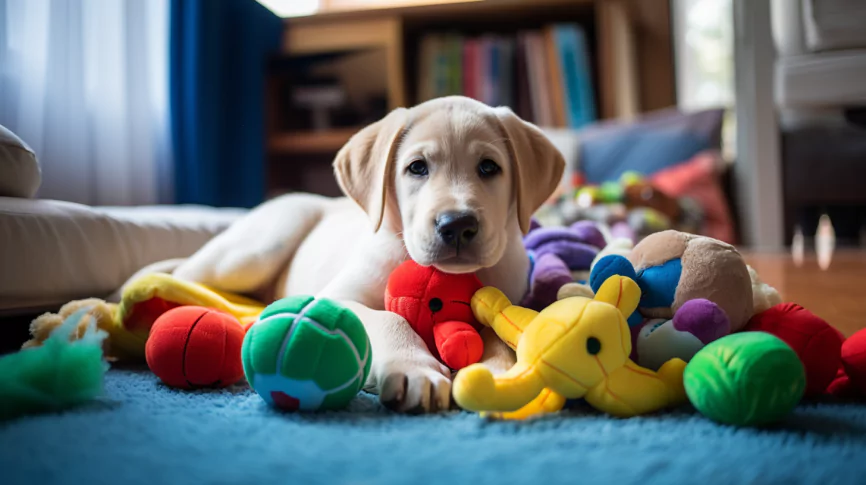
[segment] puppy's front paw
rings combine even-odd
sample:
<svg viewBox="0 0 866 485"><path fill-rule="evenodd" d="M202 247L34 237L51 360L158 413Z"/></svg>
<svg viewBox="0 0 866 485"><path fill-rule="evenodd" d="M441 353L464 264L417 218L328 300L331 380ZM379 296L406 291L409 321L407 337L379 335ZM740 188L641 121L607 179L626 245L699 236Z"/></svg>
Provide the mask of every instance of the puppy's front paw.
<svg viewBox="0 0 866 485"><path fill-rule="evenodd" d="M384 362L374 370L379 391L380 400L384 406L394 411L415 414L443 411L449 409L451 394L450 370L431 356L419 356L413 359L400 359Z"/></svg>

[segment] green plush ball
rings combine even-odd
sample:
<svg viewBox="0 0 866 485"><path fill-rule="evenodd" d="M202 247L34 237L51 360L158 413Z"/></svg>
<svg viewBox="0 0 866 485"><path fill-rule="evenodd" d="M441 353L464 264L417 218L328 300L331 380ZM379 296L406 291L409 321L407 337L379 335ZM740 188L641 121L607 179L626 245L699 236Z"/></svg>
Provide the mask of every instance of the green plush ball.
<svg viewBox="0 0 866 485"><path fill-rule="evenodd" d="M599 191L601 201L605 203L614 203L622 201L624 193L623 187L617 182L609 181L603 183L600 188Z"/></svg>
<svg viewBox="0 0 866 485"><path fill-rule="evenodd" d="M764 332L743 332L724 337L706 346L693 357L684 372L684 384L689 400L700 412L709 418L722 423L745 426L757 426L769 424L780 420L794 408L803 396L806 383L805 370L796 353L779 338Z"/></svg>
<svg viewBox="0 0 866 485"><path fill-rule="evenodd" d="M335 301L307 296L293 296L275 302L267 307L247 332L242 347L243 368L250 386L268 403L282 409L296 411L334 410L344 408L361 389L369 373L372 357L370 341L359 319L352 311Z"/></svg>

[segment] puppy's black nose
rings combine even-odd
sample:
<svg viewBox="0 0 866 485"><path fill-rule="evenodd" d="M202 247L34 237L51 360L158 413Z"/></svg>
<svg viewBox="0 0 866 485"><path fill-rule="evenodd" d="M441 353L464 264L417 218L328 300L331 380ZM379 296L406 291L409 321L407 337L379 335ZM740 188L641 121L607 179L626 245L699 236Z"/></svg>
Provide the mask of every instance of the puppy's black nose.
<svg viewBox="0 0 866 485"><path fill-rule="evenodd" d="M450 246L454 247L465 246L477 235L479 224L477 218L472 214L467 212L444 212L437 217L436 222L436 229L439 236L443 242Z"/></svg>

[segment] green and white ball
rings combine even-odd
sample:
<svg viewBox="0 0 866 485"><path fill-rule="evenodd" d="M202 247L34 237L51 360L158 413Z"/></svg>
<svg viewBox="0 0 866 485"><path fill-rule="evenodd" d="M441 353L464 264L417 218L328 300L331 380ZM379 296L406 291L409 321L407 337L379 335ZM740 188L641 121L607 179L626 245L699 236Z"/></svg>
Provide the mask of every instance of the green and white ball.
<svg viewBox="0 0 866 485"><path fill-rule="evenodd" d="M297 411L335 410L345 408L362 387L369 373L372 357L371 344L361 322L353 312L336 301L305 296L293 296L275 302L267 307L247 332L242 347L243 368L250 386L268 403L284 410Z"/></svg>

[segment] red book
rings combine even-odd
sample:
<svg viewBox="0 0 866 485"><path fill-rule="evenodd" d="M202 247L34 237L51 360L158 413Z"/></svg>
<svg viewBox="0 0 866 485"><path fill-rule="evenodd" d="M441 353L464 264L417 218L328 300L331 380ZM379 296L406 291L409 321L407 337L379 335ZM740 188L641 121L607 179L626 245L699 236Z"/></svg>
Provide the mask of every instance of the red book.
<svg viewBox="0 0 866 485"><path fill-rule="evenodd" d="M479 84L479 58L478 53L479 47L477 39L465 39L463 46L463 95L477 100L480 99Z"/></svg>

